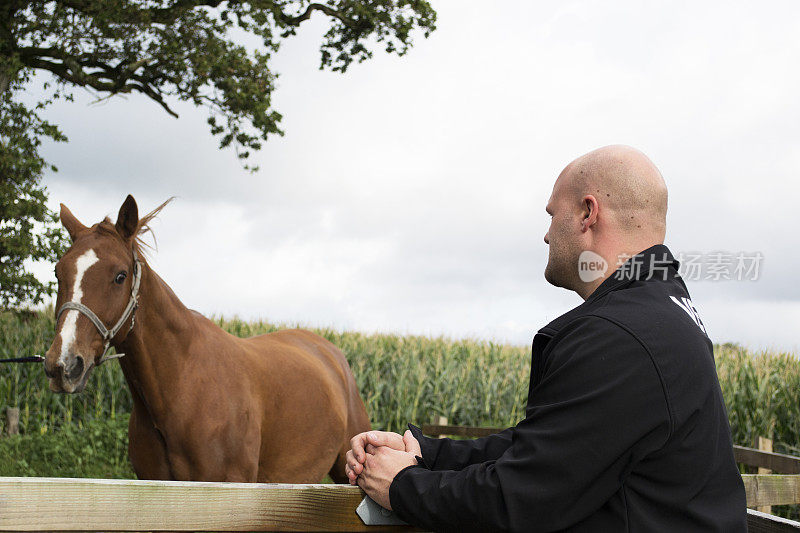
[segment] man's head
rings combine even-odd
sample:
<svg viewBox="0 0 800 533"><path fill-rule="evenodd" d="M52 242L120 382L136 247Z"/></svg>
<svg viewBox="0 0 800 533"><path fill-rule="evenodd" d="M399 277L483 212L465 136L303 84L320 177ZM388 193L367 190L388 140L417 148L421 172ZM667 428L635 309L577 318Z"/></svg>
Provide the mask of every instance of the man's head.
<svg viewBox="0 0 800 533"><path fill-rule="evenodd" d="M661 174L652 162L641 152L628 146L612 145L589 152L569 164L557 178L546 209L552 217L550 227L544 239L549 246L549 258L544 277L554 285L576 291L585 299L617 268L619 257L634 255L651 246L663 243L666 231L667 189ZM581 275L579 260L593 259L601 263L600 257L608 266L596 275Z"/></svg>

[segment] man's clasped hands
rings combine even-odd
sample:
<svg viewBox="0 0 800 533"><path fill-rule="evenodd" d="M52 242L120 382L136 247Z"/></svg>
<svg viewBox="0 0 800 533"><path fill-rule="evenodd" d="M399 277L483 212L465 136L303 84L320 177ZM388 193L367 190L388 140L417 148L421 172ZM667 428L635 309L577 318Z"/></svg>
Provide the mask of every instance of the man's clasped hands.
<svg viewBox="0 0 800 533"><path fill-rule="evenodd" d="M389 498L389 488L395 476L406 467L418 464L415 456L421 456L420 444L413 436L411 432L407 430L404 435L391 432L373 431L358 434L351 439L351 448L346 454L346 463L345 472L351 484L360 486L373 500L386 509L391 509Z"/></svg>

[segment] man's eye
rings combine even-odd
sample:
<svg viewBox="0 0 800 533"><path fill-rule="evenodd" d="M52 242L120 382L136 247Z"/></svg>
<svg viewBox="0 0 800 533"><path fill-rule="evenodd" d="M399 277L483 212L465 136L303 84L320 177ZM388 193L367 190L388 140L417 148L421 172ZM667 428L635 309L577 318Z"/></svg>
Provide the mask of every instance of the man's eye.
<svg viewBox="0 0 800 533"><path fill-rule="evenodd" d="M123 270L116 275L114 282L118 284L122 284L126 278L127 274Z"/></svg>

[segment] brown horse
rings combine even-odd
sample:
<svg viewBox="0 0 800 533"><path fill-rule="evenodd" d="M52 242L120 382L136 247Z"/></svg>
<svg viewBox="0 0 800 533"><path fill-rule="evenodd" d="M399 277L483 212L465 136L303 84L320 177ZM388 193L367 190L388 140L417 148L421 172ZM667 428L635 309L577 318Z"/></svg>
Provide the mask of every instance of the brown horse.
<svg viewBox="0 0 800 533"><path fill-rule="evenodd" d="M93 367L103 362L108 343L124 355L119 361L134 401L129 426L129 455L137 477L146 479L264 482L319 482L328 472L334 481L344 483L345 454L351 437L371 427L347 359L332 343L306 330L286 330L244 339L229 334L202 315L186 308L163 280L142 259L140 235L149 229L148 223L168 202L139 220L137 204L130 194L122 205L115 225L107 218L89 228L80 223L62 203L60 217L72 240L72 245L55 266L58 283L56 336L46 355L45 367L51 391L72 393L83 390Z"/></svg>

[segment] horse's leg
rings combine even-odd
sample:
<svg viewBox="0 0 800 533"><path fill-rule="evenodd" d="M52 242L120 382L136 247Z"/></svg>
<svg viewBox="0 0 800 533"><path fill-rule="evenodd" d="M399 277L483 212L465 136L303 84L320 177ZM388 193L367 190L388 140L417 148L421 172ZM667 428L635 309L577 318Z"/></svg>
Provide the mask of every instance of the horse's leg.
<svg viewBox="0 0 800 533"><path fill-rule="evenodd" d="M129 423L129 455L134 471L139 479L160 480L172 480L168 461L166 448L161 435L155 427L146 411L135 400Z"/></svg>
<svg viewBox="0 0 800 533"><path fill-rule="evenodd" d="M336 458L335 462L329 472L329 475L335 483L350 483L345 473L346 457L347 451L351 449L350 440L353 436L363 432L369 431L371 427L362 404L361 410L356 410L355 413L351 410L346 439L344 444Z"/></svg>
<svg viewBox="0 0 800 533"><path fill-rule="evenodd" d="M346 458L345 455L350 448L350 439L357 434L371 430L369 418L353 377L349 375L350 385L350 395L348 399L347 429L345 442L328 474L335 483L350 483L345 473Z"/></svg>
<svg viewBox="0 0 800 533"><path fill-rule="evenodd" d="M349 481L345 473L346 457L345 455L347 450L338 454L333 466L329 472L329 476L330 476L334 483L340 484L349 483ZM347 448L349 451L349 443Z"/></svg>

